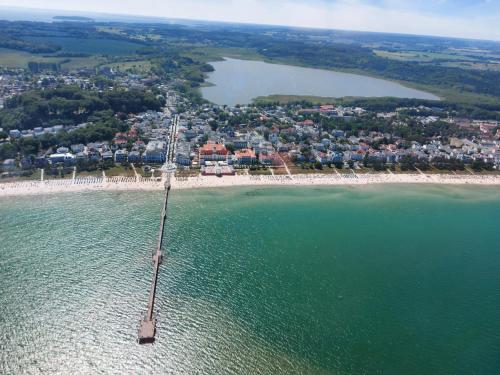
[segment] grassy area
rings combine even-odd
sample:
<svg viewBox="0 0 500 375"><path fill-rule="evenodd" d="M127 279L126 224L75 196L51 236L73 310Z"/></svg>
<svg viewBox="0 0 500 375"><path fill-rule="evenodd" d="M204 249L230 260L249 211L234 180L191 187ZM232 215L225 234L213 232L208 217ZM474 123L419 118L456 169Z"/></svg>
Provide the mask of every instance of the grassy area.
<svg viewBox="0 0 500 375"><path fill-rule="evenodd" d="M27 68L29 62L42 62L55 63L59 62L64 59L55 57L48 58L38 55L27 52L20 51L9 49L4 48L0 48L0 66L8 68Z"/></svg>
<svg viewBox="0 0 500 375"><path fill-rule="evenodd" d="M135 177L134 170L130 167L126 167L121 165L117 165L117 166L111 168L105 171L106 176L111 177L119 176L130 177Z"/></svg>
<svg viewBox="0 0 500 375"><path fill-rule="evenodd" d="M322 171L315 169L306 168L302 168L302 166L297 165L293 165L288 167L292 175L299 174L316 174L323 173Z"/></svg>
<svg viewBox="0 0 500 375"><path fill-rule="evenodd" d="M0 67L13 68L21 68L26 69L29 62L50 63L60 63L68 60L70 61L60 64L63 69L73 70L85 68L93 68L107 61L105 58L96 55L85 57L74 57L70 58L58 57L45 57L41 55L20 51L10 49L0 48Z"/></svg>
<svg viewBox="0 0 500 375"><path fill-rule="evenodd" d="M93 55L88 57L79 57L63 58L70 61L61 64L62 69L66 69L70 71L75 70L84 69L82 68L92 69L106 62L107 60L100 56Z"/></svg>
<svg viewBox="0 0 500 375"><path fill-rule="evenodd" d="M288 174L285 168L283 167L277 167L273 168L273 171L275 175L286 175Z"/></svg>
<svg viewBox="0 0 500 375"><path fill-rule="evenodd" d="M11 182L30 181L37 181L41 179L41 171L40 169L36 169L31 175L27 176L6 177L4 177L0 178L0 182L5 183Z"/></svg>
<svg viewBox="0 0 500 375"><path fill-rule="evenodd" d="M94 171L85 171L77 172L76 177L77 178L96 177L102 177L102 171L98 169Z"/></svg>
<svg viewBox="0 0 500 375"><path fill-rule="evenodd" d="M378 50L374 50L374 53L379 56L402 61L429 62L439 60L449 60L470 61L474 61L478 60L471 56L463 55L457 52L452 52L448 53L442 52L438 53L434 52L412 51L405 51L393 52Z"/></svg>
<svg viewBox="0 0 500 375"><path fill-rule="evenodd" d="M180 170L180 169L176 171L175 176L178 177L195 177L199 176L200 172L200 170L198 169L192 169Z"/></svg>
<svg viewBox="0 0 500 375"><path fill-rule="evenodd" d="M147 172L145 171L143 167L140 167L136 166L136 170L139 175L147 178L152 177L152 170L154 170L154 177L161 177L162 173L160 169L163 166L161 165L150 165L151 168L152 169Z"/></svg>

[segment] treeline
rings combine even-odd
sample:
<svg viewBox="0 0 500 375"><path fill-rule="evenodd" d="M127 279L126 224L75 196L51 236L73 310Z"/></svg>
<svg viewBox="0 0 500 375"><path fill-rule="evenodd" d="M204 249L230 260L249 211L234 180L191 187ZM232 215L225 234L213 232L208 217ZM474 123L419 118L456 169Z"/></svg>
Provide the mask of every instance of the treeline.
<svg viewBox="0 0 500 375"><path fill-rule="evenodd" d="M459 117L482 120L500 120L500 102L490 101L471 103L445 101L437 101L421 99L383 97L365 98L358 98L344 97L346 98L333 99L331 104L353 107L360 107L372 112L392 112L403 107L412 107L417 108L421 106L430 108L430 111L421 111L417 114L422 116L433 115L443 117L449 112L455 117ZM278 101L274 102L264 100L257 101L254 105L261 108L265 108L283 104ZM288 105L300 105L304 107L312 107L316 104L306 100L299 100L291 102L286 101Z"/></svg>
<svg viewBox="0 0 500 375"><path fill-rule="evenodd" d="M61 69L61 65L60 63L50 62L35 62L31 61L29 62L28 63L28 68L31 73L39 73L45 71L50 71L57 72Z"/></svg>
<svg viewBox="0 0 500 375"><path fill-rule="evenodd" d="M163 104L162 100L158 99L152 92L146 92L138 90L116 90L100 92L85 90L72 86L66 86L60 88L45 90L36 90L19 95L7 101L4 109L0 110L0 127L7 129L32 129L36 127L47 127L55 125L74 125L88 121L97 112L109 110L108 114L112 116L118 113L136 113L149 110L160 110Z"/></svg>
<svg viewBox="0 0 500 375"><path fill-rule="evenodd" d="M391 112L402 107L415 107L424 106L435 110L435 112L441 111L446 112L452 112L455 116L460 117L476 119L495 119L500 120L500 102L485 102L469 103L445 101L438 101L404 98L344 98L336 101L336 104L348 106L361 107L367 110L375 112Z"/></svg>
<svg viewBox="0 0 500 375"><path fill-rule="evenodd" d="M0 33L0 47L34 53L53 53L59 51L61 48L58 46L46 43L36 43L25 40L18 39L4 33Z"/></svg>

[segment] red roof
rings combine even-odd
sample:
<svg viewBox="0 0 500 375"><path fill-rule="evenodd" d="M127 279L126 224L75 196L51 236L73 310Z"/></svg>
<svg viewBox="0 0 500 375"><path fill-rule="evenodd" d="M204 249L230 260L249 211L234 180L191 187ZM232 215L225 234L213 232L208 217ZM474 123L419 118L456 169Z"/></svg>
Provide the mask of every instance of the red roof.
<svg viewBox="0 0 500 375"><path fill-rule="evenodd" d="M256 158L256 155L254 151L250 149L242 149L244 150L237 151L236 150L235 155L238 159L243 158Z"/></svg>
<svg viewBox="0 0 500 375"><path fill-rule="evenodd" d="M300 126L313 126L314 124L315 123L311 120L306 120L302 122L299 122L298 125Z"/></svg>
<svg viewBox="0 0 500 375"><path fill-rule="evenodd" d="M223 144L212 143L208 143L202 146L201 146L199 150L201 155L211 155L215 154L222 155L227 155L228 151L227 150Z"/></svg>

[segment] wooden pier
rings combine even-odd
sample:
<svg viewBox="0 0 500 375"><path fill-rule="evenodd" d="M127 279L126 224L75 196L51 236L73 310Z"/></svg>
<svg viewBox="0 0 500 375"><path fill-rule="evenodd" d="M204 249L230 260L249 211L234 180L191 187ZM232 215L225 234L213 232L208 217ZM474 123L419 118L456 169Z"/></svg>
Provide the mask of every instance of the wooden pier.
<svg viewBox="0 0 500 375"><path fill-rule="evenodd" d="M156 320L154 316L154 304L156 295L156 291L159 267L163 260L162 248L164 235L164 230L167 213L168 200L171 186L170 183L170 178L168 178L166 185L166 190L163 205L157 246L156 251L152 258L153 264L153 275L149 297L147 311L145 317L140 323L138 334L138 340L140 344L152 343L155 341L156 325Z"/></svg>

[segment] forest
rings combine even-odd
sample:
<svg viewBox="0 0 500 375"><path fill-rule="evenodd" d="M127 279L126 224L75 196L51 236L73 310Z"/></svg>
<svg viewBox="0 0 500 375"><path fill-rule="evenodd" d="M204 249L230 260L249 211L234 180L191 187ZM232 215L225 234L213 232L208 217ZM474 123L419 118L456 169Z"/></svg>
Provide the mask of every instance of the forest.
<svg viewBox="0 0 500 375"><path fill-rule="evenodd" d="M25 130L37 127L47 127L55 125L75 125L92 120L92 116L98 113L108 113L107 117L112 117L119 113L137 113L149 110L160 110L163 104L162 100L157 98L152 92L137 90L110 90L101 92L85 90L72 86L44 90L34 90L12 98L5 103L5 108L0 111L0 126L6 130L13 129Z"/></svg>

